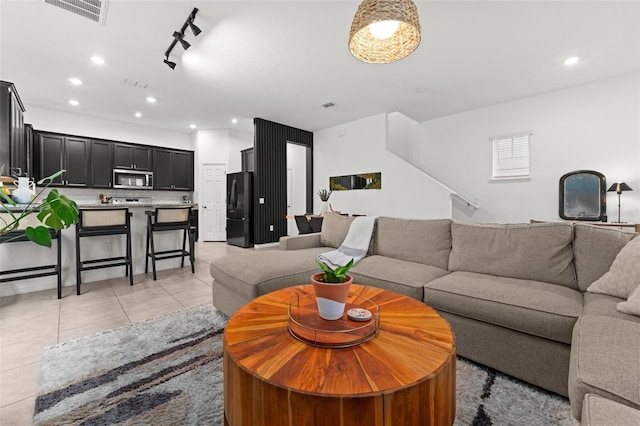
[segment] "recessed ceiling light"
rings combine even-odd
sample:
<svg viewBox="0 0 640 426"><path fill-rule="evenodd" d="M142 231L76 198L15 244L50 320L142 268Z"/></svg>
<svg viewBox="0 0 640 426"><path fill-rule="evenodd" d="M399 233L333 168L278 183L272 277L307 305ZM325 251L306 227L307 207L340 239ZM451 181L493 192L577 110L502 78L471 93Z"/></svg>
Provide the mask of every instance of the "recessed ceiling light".
<svg viewBox="0 0 640 426"><path fill-rule="evenodd" d="M239 121L235 118L231 118L233 119L231 120L233 124L237 124L238 122Z"/></svg>
<svg viewBox="0 0 640 426"><path fill-rule="evenodd" d="M192 124L194 123L190 124L189 126L191 129L195 129L197 128L196 124Z"/></svg>
<svg viewBox="0 0 640 426"><path fill-rule="evenodd" d="M150 103L155 103L157 101L156 98L155 98L151 96L147 97L146 100Z"/></svg>
<svg viewBox="0 0 640 426"><path fill-rule="evenodd" d="M69 78L70 83L76 86L78 86L82 84L83 83L82 80L81 80L77 78Z"/></svg>
<svg viewBox="0 0 640 426"><path fill-rule="evenodd" d="M79 101L72 99L68 101L69 103L70 104L74 106L78 106L79 105Z"/></svg>
<svg viewBox="0 0 640 426"><path fill-rule="evenodd" d="M141 118L142 116L143 115L139 112L136 112L134 115L136 116L134 117Z"/></svg>
<svg viewBox="0 0 640 426"><path fill-rule="evenodd" d="M570 57L565 60L564 63L567 66L571 66L575 65L579 62L580 58L576 56L572 57Z"/></svg>
<svg viewBox="0 0 640 426"><path fill-rule="evenodd" d="M105 64L105 60L101 57L97 56L92 56L91 59L92 62L97 65L103 65Z"/></svg>

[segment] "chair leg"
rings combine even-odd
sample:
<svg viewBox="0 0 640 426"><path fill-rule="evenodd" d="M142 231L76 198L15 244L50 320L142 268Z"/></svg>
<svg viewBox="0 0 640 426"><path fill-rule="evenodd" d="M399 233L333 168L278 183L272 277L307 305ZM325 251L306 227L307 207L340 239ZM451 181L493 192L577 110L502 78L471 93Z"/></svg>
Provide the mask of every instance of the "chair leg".
<svg viewBox="0 0 640 426"><path fill-rule="evenodd" d="M148 219L147 233L146 240L145 262L145 274L148 273L148 267L149 255L150 243L149 245L151 230L151 226L150 219Z"/></svg>
<svg viewBox="0 0 640 426"><path fill-rule="evenodd" d="M186 255L186 243L188 231L188 228L185 228L183 234L182 256L181 259L181 268L184 267L184 259Z"/></svg>
<svg viewBox="0 0 640 426"><path fill-rule="evenodd" d="M61 251L61 231L56 231L57 239L56 237L57 243L57 265L56 269L57 275L57 295L58 299L62 299L62 293L61 291L62 287L61 270L62 272L61 263L62 258Z"/></svg>
<svg viewBox="0 0 640 426"><path fill-rule="evenodd" d="M195 273L195 269L194 265L195 261L195 230L189 228L189 245L190 247L189 254L192 273Z"/></svg>
<svg viewBox="0 0 640 426"><path fill-rule="evenodd" d="M81 270L82 264L81 259L80 238L78 232L76 228L76 289L77 295L81 295Z"/></svg>
<svg viewBox="0 0 640 426"><path fill-rule="evenodd" d="M152 267L153 277L153 281L157 280L156 261L154 238L153 231L151 231L149 240L150 242L150 254Z"/></svg>
<svg viewBox="0 0 640 426"><path fill-rule="evenodd" d="M131 230L129 225L128 230L128 231L126 235L127 247L127 271L129 275L130 286L133 286L133 264L132 260L131 237Z"/></svg>

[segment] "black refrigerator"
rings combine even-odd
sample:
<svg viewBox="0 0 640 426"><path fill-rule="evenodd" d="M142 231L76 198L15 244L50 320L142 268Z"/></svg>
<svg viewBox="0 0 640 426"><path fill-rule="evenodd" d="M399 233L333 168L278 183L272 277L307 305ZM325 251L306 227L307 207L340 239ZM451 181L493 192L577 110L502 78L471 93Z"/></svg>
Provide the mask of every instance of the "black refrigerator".
<svg viewBox="0 0 640 426"><path fill-rule="evenodd" d="M253 219L252 221L253 205L252 189L253 183L253 172L239 172L227 174L227 244L243 247L253 247Z"/></svg>

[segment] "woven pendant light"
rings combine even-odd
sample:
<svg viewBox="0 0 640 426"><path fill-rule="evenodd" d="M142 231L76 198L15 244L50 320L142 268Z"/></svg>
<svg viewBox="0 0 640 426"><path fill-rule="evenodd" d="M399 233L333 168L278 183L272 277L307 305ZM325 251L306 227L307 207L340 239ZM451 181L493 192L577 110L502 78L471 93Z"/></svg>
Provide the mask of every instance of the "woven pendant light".
<svg viewBox="0 0 640 426"><path fill-rule="evenodd" d="M401 59L412 53L420 43L420 23L416 5L410 0L364 0L358 8L351 26L349 41L349 50L356 59L369 63L390 63ZM391 26L386 34L378 34L376 26ZM375 24L372 29L371 24ZM386 28L382 28L383 33Z"/></svg>

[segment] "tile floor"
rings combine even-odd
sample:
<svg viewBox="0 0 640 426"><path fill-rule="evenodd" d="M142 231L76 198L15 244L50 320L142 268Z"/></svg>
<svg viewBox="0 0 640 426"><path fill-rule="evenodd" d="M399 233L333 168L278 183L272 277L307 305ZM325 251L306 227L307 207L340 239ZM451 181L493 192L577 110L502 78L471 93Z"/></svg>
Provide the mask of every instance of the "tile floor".
<svg viewBox="0 0 640 426"><path fill-rule="evenodd" d="M158 271L158 280L154 282L150 274L134 275L134 285L130 286L126 277L82 285L82 295L75 296L75 286L63 288L63 298L58 300L54 289L0 298L0 425L7 426L31 425L38 384L40 363L43 348L63 342L141 321L188 307L211 302L211 278L209 274L209 262L215 258L246 250L224 243L198 242L196 246L196 257L195 274L191 273L188 263L184 268Z"/></svg>

